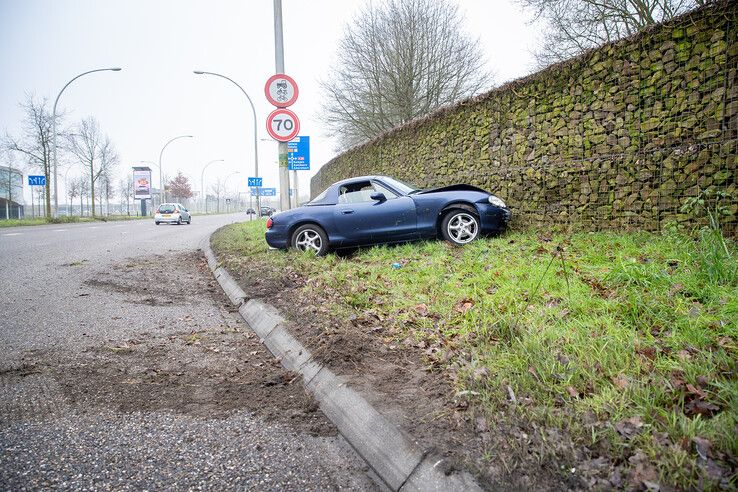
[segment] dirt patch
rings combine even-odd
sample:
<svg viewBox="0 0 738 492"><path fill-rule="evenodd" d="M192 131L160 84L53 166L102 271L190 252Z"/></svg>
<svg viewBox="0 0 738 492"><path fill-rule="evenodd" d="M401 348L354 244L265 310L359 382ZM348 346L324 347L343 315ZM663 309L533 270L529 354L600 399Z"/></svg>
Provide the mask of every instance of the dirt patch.
<svg viewBox="0 0 738 492"><path fill-rule="evenodd" d="M312 435L335 435L335 429L321 413L312 397L304 391L297 375L284 370L254 335L236 329L224 327L206 331L177 333L162 337L131 339L119 344L93 348L85 352L83 356L72 361L61 359L47 365L62 389L69 403L79 408L103 407L120 412L148 412L166 410L208 418L225 418L234 410L247 410L268 419L287 423Z"/></svg>
<svg viewBox="0 0 738 492"><path fill-rule="evenodd" d="M245 325L217 285L201 253L177 253L176 263L159 256L120 263L104 271L92 272L80 290L112 296L110 301L168 307L174 315L153 327L151 332L91 346L73 355L55 352L27 352L15 367L0 368L0 376L7 378L23 378L30 374L53 379L58 385L66 403L82 413L104 408L117 412L142 412L169 411L206 418L224 418L234 411L246 410L264 418L286 424L298 432L319 436L336 436L335 428L319 409L312 396L305 391L299 376L284 369ZM136 316L136 309L123 309L120 317L113 318L118 323L126 323L126 316ZM164 289L152 286L151 278L161 279L160 285L175 286Z"/></svg>
<svg viewBox="0 0 738 492"><path fill-rule="evenodd" d="M484 488L491 490L515 490L527 488L538 490L573 490L586 488L587 484L571 473L568 463L579 463L588 460L564 434L551 435L521 419L512 411L489 417L475 414L469 400L470 395L457 394L447 376L436 370L423 356L423 349L409 339L398 343L396 333L384 327L387 323L369 310L361 316L340 317L331 311L330 306L343 302L325 293L303 288L309 280L290 270L277 277L267 268L256 268L252 265L248 268L229 269L245 292L273 305L287 317L290 331L310 350L313 356L344 377L373 405L425 448L433 450L445 472L462 469L472 472Z"/></svg>

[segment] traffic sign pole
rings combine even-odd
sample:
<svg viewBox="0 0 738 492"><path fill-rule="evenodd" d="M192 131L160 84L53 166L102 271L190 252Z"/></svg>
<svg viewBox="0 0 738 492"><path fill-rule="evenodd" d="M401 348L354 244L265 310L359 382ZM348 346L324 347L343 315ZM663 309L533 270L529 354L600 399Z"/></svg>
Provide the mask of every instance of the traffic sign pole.
<svg viewBox="0 0 738 492"><path fill-rule="evenodd" d="M288 151L286 142L279 142L278 147L279 177L280 191L280 206L281 210L289 210L290 206L289 201L289 183L288 160ZM274 0L274 22L275 44L275 67L278 74L284 74L284 52L283 35L282 12L282 4L281 0Z"/></svg>

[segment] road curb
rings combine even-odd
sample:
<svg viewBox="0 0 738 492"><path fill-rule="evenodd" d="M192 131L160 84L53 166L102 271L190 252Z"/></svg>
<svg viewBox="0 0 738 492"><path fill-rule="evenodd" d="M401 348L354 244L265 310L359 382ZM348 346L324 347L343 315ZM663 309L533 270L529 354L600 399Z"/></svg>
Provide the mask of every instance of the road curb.
<svg viewBox="0 0 738 492"><path fill-rule="evenodd" d="M275 308L256 299L250 299L225 269L219 265L210 245L210 236L201 242L201 248L215 277L232 303L239 307L239 313L273 355L278 358L286 369L299 373L303 378L306 389L312 393L324 414L335 424L341 434L392 491L429 491L482 490L467 472L446 475L439 466L441 462L376 410L359 394L348 386L346 381L315 360L307 349L291 335L285 326L285 320Z"/></svg>

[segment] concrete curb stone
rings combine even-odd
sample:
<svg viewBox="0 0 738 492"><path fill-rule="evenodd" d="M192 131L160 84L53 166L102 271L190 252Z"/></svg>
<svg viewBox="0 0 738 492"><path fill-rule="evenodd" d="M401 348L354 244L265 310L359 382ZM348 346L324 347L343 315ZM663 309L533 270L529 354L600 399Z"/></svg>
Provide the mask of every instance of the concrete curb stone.
<svg viewBox="0 0 738 492"><path fill-rule="evenodd" d="M431 491L482 490L467 472L446 475L438 466L440 462L376 410L360 395L349 387L345 380L314 360L308 350L288 332L285 326L285 320L274 307L254 299L250 299L225 269L219 266L210 246L210 236L200 244L215 277L232 303L239 307L239 313L275 357L279 358L283 366L302 375L306 389L312 393L324 413L336 426L341 434L392 491Z"/></svg>

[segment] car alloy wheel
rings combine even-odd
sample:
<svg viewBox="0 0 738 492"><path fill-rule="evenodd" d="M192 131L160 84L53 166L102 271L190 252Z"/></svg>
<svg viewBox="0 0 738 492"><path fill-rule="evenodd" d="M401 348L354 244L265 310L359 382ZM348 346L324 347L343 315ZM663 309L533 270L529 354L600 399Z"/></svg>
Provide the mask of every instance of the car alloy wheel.
<svg viewBox="0 0 738 492"><path fill-rule="evenodd" d="M182 223L181 215L177 220L177 225L181 225Z"/></svg>
<svg viewBox="0 0 738 492"><path fill-rule="evenodd" d="M321 227L313 225L303 225L296 230L292 237L292 246L301 251L308 251L313 252L317 256L322 256L328 251L328 243L327 236Z"/></svg>
<svg viewBox="0 0 738 492"><path fill-rule="evenodd" d="M466 244L474 240L478 237L480 228L479 219L473 214L464 210L455 210L448 213L444 219L442 226L442 231L445 239L454 244L459 245Z"/></svg>

